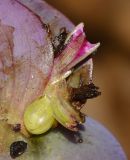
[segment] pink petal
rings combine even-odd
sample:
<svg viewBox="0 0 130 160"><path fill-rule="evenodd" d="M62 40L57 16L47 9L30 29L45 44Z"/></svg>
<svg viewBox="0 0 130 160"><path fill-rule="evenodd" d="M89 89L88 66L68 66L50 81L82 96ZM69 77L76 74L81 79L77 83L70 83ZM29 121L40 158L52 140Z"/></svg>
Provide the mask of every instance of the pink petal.
<svg viewBox="0 0 130 160"><path fill-rule="evenodd" d="M100 43L95 44L91 44L91 43L87 41L86 36L84 32L84 26L82 22L81 24L79 24L69 36L66 41L66 46L62 53L55 59L54 64L54 68L53 73L55 76L59 74L65 73L67 71L71 69L77 64L88 56L92 53L99 47Z"/></svg>

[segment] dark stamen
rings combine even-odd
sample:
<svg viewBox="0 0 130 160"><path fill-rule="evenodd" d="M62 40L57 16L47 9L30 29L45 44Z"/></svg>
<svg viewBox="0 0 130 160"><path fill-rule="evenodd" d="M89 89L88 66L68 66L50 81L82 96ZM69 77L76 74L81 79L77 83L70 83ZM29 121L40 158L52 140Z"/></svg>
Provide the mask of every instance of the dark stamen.
<svg viewBox="0 0 130 160"><path fill-rule="evenodd" d="M102 94L101 93L101 92L98 91L99 88L97 87L92 83L88 84L90 85L86 85L79 87L81 88L73 88L71 94L71 100L72 102L77 101L81 102L82 103L83 103L88 99L94 98Z"/></svg>
<svg viewBox="0 0 130 160"><path fill-rule="evenodd" d="M68 34L66 30L67 29L63 27L62 29L61 27L60 34L57 36L56 36L52 42L52 44L54 52L54 56L55 58L62 52L65 47L65 41L67 37L67 33Z"/></svg>

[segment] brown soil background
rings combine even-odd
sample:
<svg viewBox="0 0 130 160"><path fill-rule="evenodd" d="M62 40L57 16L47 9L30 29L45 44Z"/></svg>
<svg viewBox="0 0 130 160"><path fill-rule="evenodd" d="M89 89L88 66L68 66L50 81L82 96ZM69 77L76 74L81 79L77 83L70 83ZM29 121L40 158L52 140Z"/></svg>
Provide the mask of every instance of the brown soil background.
<svg viewBox="0 0 130 160"><path fill-rule="evenodd" d="M99 121L107 127L115 136L119 141L123 147L129 159L130 159L130 0L108 0L110 1L102 0L60 0L45 0L50 4L51 4L67 16L76 24L84 21L87 32L88 38L92 43L101 41L101 46L94 58L94 81L96 85L100 86L100 91L101 89L103 95L93 100L89 100L87 104L87 108L83 110L90 116Z"/></svg>

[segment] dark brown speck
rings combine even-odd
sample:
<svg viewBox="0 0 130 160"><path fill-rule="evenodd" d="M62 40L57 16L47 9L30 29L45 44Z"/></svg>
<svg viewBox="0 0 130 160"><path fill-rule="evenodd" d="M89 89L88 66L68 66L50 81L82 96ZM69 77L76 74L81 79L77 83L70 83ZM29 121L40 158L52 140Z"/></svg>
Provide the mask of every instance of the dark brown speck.
<svg viewBox="0 0 130 160"><path fill-rule="evenodd" d="M13 131L18 132L21 130L21 124L17 124L13 125Z"/></svg>

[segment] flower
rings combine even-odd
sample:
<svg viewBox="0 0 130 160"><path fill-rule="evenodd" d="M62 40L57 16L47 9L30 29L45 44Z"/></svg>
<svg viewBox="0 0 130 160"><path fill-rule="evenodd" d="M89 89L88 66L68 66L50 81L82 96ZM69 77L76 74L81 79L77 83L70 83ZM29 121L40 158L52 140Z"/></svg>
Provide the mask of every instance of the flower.
<svg viewBox="0 0 130 160"><path fill-rule="evenodd" d="M43 96L38 99L37 99L28 106L27 107L24 114L24 123L26 128L30 133L35 134L41 134L49 130L53 125L55 121L55 120L61 124L65 127L73 131L77 131L78 129L78 124L84 123L84 119L80 111L81 107L81 103L80 105L80 109L77 110L72 104L70 99L70 93L69 91L71 87L67 84L67 82L66 78L71 75L74 71L74 67L87 58L99 47L100 43L95 44L91 44L86 38L86 36L84 30L84 24L80 23L72 32L67 35L66 40L62 44L63 46L60 52L56 58L54 58L54 63L50 78L45 89ZM92 62L90 58L85 64L92 68ZM95 93L95 88L93 90ZM89 90L91 89L88 86ZM98 92L97 95L99 95Z"/></svg>

